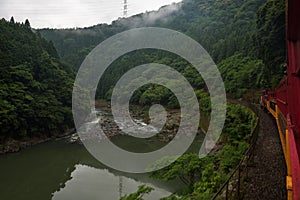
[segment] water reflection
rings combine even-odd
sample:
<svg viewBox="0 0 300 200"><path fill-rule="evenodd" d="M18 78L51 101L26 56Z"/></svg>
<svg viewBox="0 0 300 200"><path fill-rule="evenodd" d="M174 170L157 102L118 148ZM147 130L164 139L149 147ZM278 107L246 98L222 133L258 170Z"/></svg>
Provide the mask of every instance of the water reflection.
<svg viewBox="0 0 300 200"><path fill-rule="evenodd" d="M148 199L158 199L167 195L168 191L172 192L183 186L173 182L167 183L158 181L150 178L148 174L126 174L107 168L91 156L82 145L66 143L65 141L54 141L32 147L15 154L9 154L0 156L0 199L7 200L31 200L36 199L40 200L49 199L81 199L113 200L119 198L119 176L123 176L122 193L133 192L137 190L137 186L143 183L154 186L156 191ZM124 137L116 137L115 140L119 143L130 143Z"/></svg>
<svg viewBox="0 0 300 200"><path fill-rule="evenodd" d="M110 169L103 165L89 154L83 145L76 144L71 144L63 140L58 141L53 141L35 146L15 154L9 154L0 156L0 199L9 200L31 200L36 199L40 200L47 199L58 199L69 200L85 199L110 200L119 199L120 195L135 192L140 184L146 184L155 188L145 199L158 199L163 197L184 187L178 180L171 182L162 182L149 178L149 174L131 174L123 173ZM118 135L111 138L112 142L120 147L133 152L147 152L157 150L166 144L156 138L148 140L137 138L136 139L123 135ZM191 152L198 152L203 139L203 135L198 135L194 143L189 150ZM106 113L95 111L98 115L110 118L111 116ZM141 120L136 122L141 124L145 126Z"/></svg>
<svg viewBox="0 0 300 200"><path fill-rule="evenodd" d="M75 170L71 174L71 180L67 181L65 187L61 189L53 194L53 199L58 200L69 200L80 199L90 200L101 199L106 200L115 199L119 199L121 195L131 193L136 191L138 186L145 183L123 176L116 175L110 172L106 169L99 169L85 165L79 164L75 166ZM143 196L146 199L151 199L155 200L169 195L171 193L165 189L157 188L153 184L146 184L156 189L148 195Z"/></svg>

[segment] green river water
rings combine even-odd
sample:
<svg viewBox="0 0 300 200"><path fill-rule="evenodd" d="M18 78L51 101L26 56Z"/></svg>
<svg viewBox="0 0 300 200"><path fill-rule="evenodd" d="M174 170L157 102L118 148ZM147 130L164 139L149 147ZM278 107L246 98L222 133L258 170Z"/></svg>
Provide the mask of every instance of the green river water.
<svg viewBox="0 0 300 200"><path fill-rule="evenodd" d="M110 200L119 199L120 191L122 195L136 191L138 185L145 184L150 185L156 189L145 199L158 199L162 197L167 196L172 192L183 187L183 185L177 181L169 182L165 183L149 178L147 174L125 174L108 168L92 157L82 145L68 143L63 140L58 141L53 141L38 145L24 150L18 153L4 155L0 156L0 200L41 200L46 199L77 200ZM123 144L119 146L131 148L136 147L149 150L162 145L159 141L151 142L154 144L144 143L133 143L131 138L124 136L114 136L113 141L117 144ZM200 143L202 137L197 136L199 142ZM197 149L196 144L192 149ZM122 183L120 188L120 182Z"/></svg>
<svg viewBox="0 0 300 200"><path fill-rule="evenodd" d="M163 182L150 178L148 174L131 174L118 172L105 166L91 156L87 151L84 146L76 143L70 143L63 139L45 143L28 148L18 153L4 155L0 156L0 200L42 200L46 199L69 200L113 200L118 199L122 195L135 192L139 185L146 184L156 189L144 198L156 200L169 195L173 192L185 186L178 180L167 182ZM141 152L152 151L166 144L157 140L148 141L139 139L135 140L128 136L120 135L112 137L112 141L117 145L128 150L137 150ZM203 139L203 136L198 136L189 150L197 152Z"/></svg>

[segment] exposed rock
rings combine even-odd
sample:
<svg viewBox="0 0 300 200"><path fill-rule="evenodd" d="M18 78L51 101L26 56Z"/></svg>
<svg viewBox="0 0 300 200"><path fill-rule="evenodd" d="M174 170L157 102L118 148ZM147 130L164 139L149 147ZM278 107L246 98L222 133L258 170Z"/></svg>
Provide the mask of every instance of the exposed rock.
<svg viewBox="0 0 300 200"><path fill-rule="evenodd" d="M19 152L21 150L27 147L28 147L42 143L49 141L55 138L61 138L71 134L72 133L74 133L75 129L69 129L69 130L65 132L65 133L53 138L53 137L42 136L38 137L26 137L19 140L13 139L14 138L9 138L5 140L4 139L0 145L0 154L11 153Z"/></svg>

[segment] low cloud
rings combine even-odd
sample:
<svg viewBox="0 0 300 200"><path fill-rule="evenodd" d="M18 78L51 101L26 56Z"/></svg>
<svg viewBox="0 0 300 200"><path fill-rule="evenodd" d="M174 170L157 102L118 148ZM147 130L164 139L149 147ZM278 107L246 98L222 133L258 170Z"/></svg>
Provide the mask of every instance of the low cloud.
<svg viewBox="0 0 300 200"><path fill-rule="evenodd" d="M165 23L171 20L172 13L177 12L179 11L182 5L182 3L173 3L173 4L162 7L157 11L153 11L140 14L133 16L129 18L123 18L116 21L113 23L119 23L125 26L132 28L140 27L145 26L150 26L158 22Z"/></svg>

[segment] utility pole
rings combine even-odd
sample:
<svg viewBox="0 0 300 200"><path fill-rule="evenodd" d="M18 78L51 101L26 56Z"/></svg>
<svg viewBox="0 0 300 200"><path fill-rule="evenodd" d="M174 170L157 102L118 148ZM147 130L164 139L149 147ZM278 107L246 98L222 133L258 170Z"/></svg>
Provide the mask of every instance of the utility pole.
<svg viewBox="0 0 300 200"><path fill-rule="evenodd" d="M123 17L127 18L125 17L127 17L128 9L128 4L127 0L124 0L123 5Z"/></svg>

